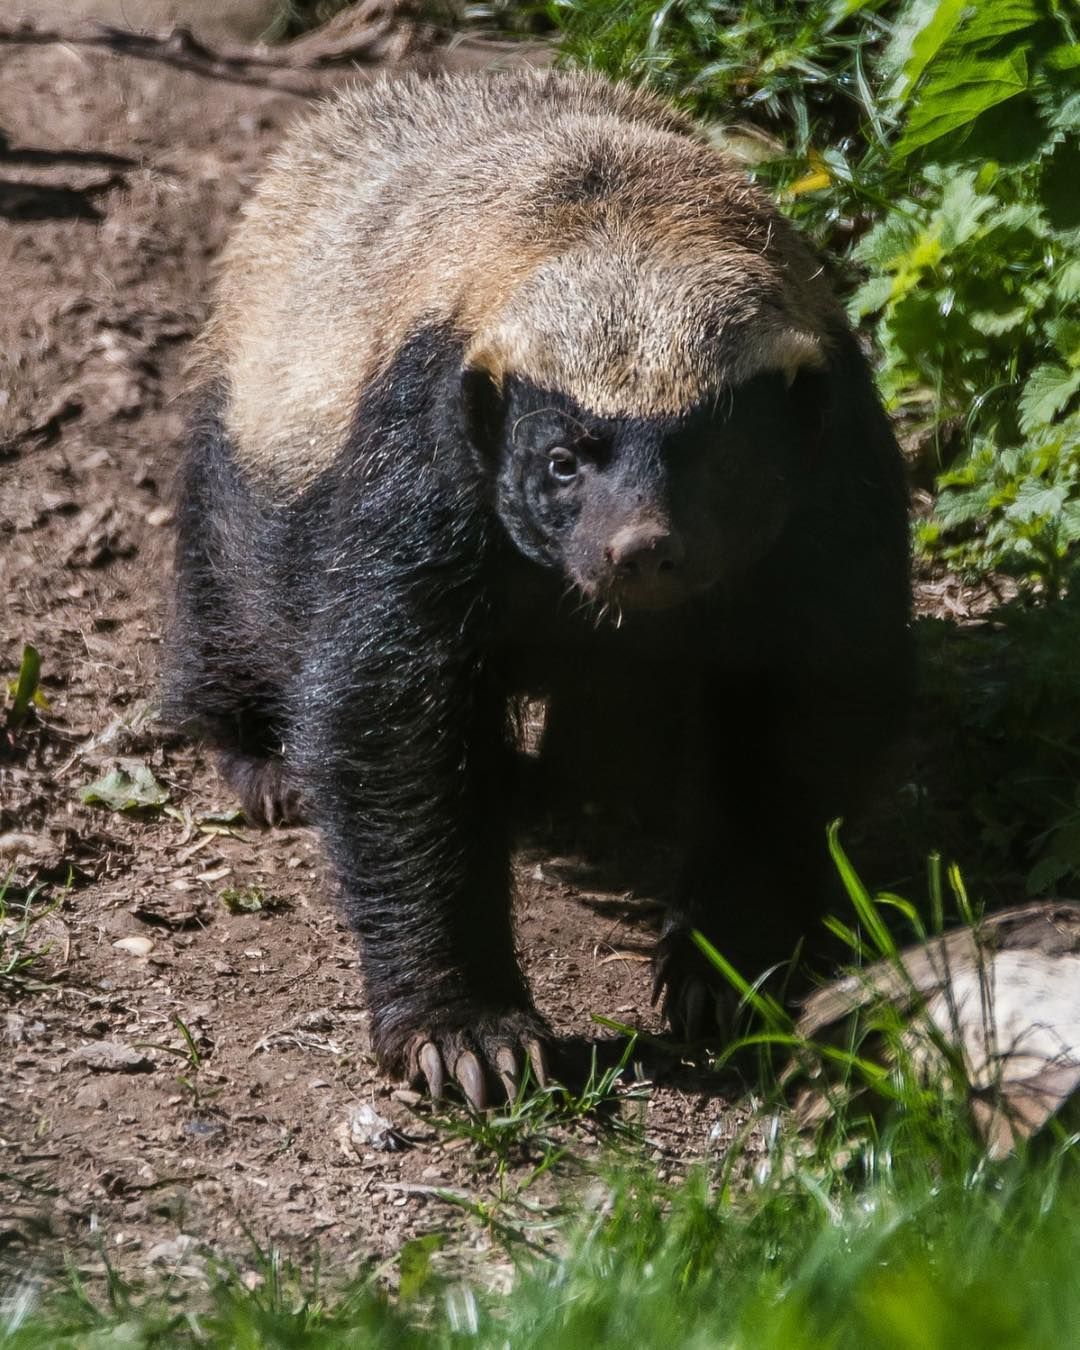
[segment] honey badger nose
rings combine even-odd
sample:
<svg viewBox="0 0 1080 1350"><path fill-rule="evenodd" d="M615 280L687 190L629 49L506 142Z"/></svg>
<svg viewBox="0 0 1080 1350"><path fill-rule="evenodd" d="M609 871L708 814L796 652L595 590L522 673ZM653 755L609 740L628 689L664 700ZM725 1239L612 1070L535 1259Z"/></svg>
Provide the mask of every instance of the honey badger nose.
<svg viewBox="0 0 1080 1350"><path fill-rule="evenodd" d="M623 578L637 577L649 580L674 571L684 559L684 549L680 536L659 522L640 522L621 527L612 537L606 549L606 556L614 571Z"/></svg>

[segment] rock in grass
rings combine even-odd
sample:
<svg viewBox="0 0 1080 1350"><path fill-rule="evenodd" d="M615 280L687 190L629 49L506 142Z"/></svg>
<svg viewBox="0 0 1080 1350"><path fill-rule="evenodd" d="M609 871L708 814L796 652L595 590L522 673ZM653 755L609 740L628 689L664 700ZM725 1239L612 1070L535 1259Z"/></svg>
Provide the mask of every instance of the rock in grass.
<svg viewBox="0 0 1080 1350"><path fill-rule="evenodd" d="M974 1120L994 1158L1006 1155L1018 1141L1038 1131L1080 1087L1080 902L1052 901L1024 905L983 917L976 926L957 930L901 952L819 990L806 1001L797 1031L811 1043L853 1014L891 1004L905 1021L892 1047L928 1082L941 1081L962 1071ZM820 1115L825 1098L813 1091L802 1101L803 1113Z"/></svg>
<svg viewBox="0 0 1080 1350"><path fill-rule="evenodd" d="M409 1140L395 1128L391 1121L378 1113L371 1104L362 1103L353 1107L346 1121L341 1124L336 1132L339 1144L347 1155L356 1154L363 1155L366 1151L387 1152L400 1151L409 1147Z"/></svg>
<svg viewBox="0 0 1080 1350"><path fill-rule="evenodd" d="M152 1071L155 1067L153 1059L126 1043L114 1040L102 1040L88 1043L72 1052L67 1059L68 1064L87 1068L95 1072L110 1072L133 1073Z"/></svg>

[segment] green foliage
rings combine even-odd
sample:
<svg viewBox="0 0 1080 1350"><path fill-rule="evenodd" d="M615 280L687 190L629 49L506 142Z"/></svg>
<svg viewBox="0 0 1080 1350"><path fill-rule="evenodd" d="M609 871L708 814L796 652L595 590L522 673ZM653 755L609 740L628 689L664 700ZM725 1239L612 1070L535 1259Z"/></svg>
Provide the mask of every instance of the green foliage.
<svg viewBox="0 0 1080 1350"><path fill-rule="evenodd" d="M23 650L18 677L7 686L10 702L6 716L6 730L12 734L20 728L34 706L47 707L39 686L41 664L39 652L31 644L25 644Z"/></svg>
<svg viewBox="0 0 1080 1350"><path fill-rule="evenodd" d="M1080 539L1080 324L1075 317L1080 284L1080 195L1075 192L1080 99L1076 94L1075 39L1065 11L1050 0L1012 0L977 8L942 0L937 5L913 4L910 9L929 16L913 37L895 87L897 107L906 117L890 161L911 171L906 193L857 246L855 254L869 274L851 301L856 319L874 316L883 390L893 407L910 411L946 465L936 512L917 534L922 547L971 572L1008 571L1052 597L1060 593Z"/></svg>
<svg viewBox="0 0 1080 1350"><path fill-rule="evenodd" d="M224 908L231 914L262 914L266 916L288 911L291 907L288 901L281 897L268 893L259 885L250 885L243 887L226 887L220 892L219 899Z"/></svg>
<svg viewBox="0 0 1080 1350"><path fill-rule="evenodd" d="M183 1287L175 1282L166 1297L149 1296L112 1272L107 1306L100 1307L73 1273L71 1294L39 1311L25 1292L23 1314L0 1341L9 1350L93 1350L103 1346L156 1347L287 1347L444 1348L578 1350L609 1345L676 1350L915 1350L922 1347L980 1346L1003 1350L1056 1350L1072 1344L1080 1321L1080 1286L1075 1278L1075 1234L1080 1215L1080 1187L1075 1156L1062 1151L1045 1160L963 1175L906 1174L887 1187L829 1189L806 1168L786 1180L765 1182L747 1199L701 1170L678 1185L664 1185L647 1164L600 1178L581 1204L558 1252L518 1258L519 1273L509 1295L486 1291L440 1271L439 1234L429 1234L403 1251L401 1276L408 1298L391 1302L369 1270L344 1287L297 1269L275 1252L261 1252L248 1282L224 1268L198 1305L177 1303Z"/></svg>
<svg viewBox="0 0 1080 1350"><path fill-rule="evenodd" d="M118 812L156 811L167 803L170 795L168 789L157 781L149 767L136 760L124 760L102 777L81 789L79 794L83 803L102 806Z"/></svg>
<svg viewBox="0 0 1080 1350"><path fill-rule="evenodd" d="M32 945L30 940L32 928L56 909L60 902L59 898L43 903L43 887L32 887L18 904L13 898L12 873L6 876L0 879L0 993L14 999L47 986L38 977L39 962L49 948Z"/></svg>
<svg viewBox="0 0 1080 1350"><path fill-rule="evenodd" d="M884 3L842 4L829 0L795 3L791 0L669 0L662 4L584 0L550 0L545 11L562 35L562 52L571 60L636 83L646 81L701 118L746 121L776 134L796 153L807 153L814 137L834 139L853 132L862 117L872 115L864 72L867 49L880 43L887 30L877 16Z"/></svg>

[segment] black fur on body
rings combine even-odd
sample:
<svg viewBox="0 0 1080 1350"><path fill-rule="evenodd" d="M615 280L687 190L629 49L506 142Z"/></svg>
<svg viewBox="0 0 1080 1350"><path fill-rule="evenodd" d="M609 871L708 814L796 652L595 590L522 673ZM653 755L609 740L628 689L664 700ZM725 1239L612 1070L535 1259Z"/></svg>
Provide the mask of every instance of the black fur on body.
<svg viewBox="0 0 1080 1350"><path fill-rule="evenodd" d="M686 1034L701 1023L705 972L687 935L698 926L753 972L786 955L815 922L826 892L825 823L860 803L882 749L900 729L909 686L907 518L900 459L862 357L812 255L767 199L657 99L589 77L550 72L467 79L376 81L336 98L289 139L250 201L226 254L203 350L204 400L183 472L166 716L204 734L251 816L271 822L302 812L324 833L361 946L376 1050L389 1069L422 1076L435 1093L451 1074L480 1103L487 1073L511 1084L546 1035L514 957L509 894L510 805L515 795L513 707L522 693L547 700L540 764L567 799L600 800L615 782L643 822L668 817L681 860L654 972L671 1023Z"/></svg>
<svg viewBox="0 0 1080 1350"><path fill-rule="evenodd" d="M519 1055L544 1033L514 956L509 893L512 697L524 690L550 700L543 754L590 768L590 747L621 747L647 817L657 782L677 782L683 868L658 958L657 978L677 1028L694 1019L697 975L687 930L698 926L754 971L785 956L818 915L825 884L824 824L859 801L878 758L900 724L908 690L906 500L894 443L853 339L841 334L830 369L788 395L781 377L765 377L731 397L731 426L758 426L767 408L771 433L789 441L742 455L742 478L715 452L705 464L745 506L735 558L723 559L721 579L671 606L598 618L529 535L528 489L511 435L476 410L455 335L439 326L415 332L384 377L364 393L344 452L305 494L282 505L264 497L237 470L221 428L220 392L209 393L182 481L177 601L166 711L224 749L223 766L254 815L287 784L322 831L342 882L347 914L360 937L376 1050L388 1069L416 1073L419 1048L434 1042L449 1066L471 1048L491 1066L508 1043ZM680 511L677 457L660 473L675 425L622 427L644 483L651 469L675 515ZM520 396L577 426L584 440L604 444L604 423L535 390ZM755 502L771 495L784 503L754 543ZM713 436L729 425L723 407L698 413ZM700 501L701 454L688 467ZM601 785L612 765L594 764Z"/></svg>

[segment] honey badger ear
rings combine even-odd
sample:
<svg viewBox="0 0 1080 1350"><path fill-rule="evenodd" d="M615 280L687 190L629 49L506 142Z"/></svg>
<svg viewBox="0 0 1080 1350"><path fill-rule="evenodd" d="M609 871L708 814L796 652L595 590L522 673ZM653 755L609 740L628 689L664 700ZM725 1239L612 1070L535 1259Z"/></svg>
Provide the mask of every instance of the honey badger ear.
<svg viewBox="0 0 1080 1350"><path fill-rule="evenodd" d="M465 367L462 373L462 405L465 431L468 441L486 458L495 454L500 441L504 422L504 403L501 391L496 381L487 370L476 367Z"/></svg>

